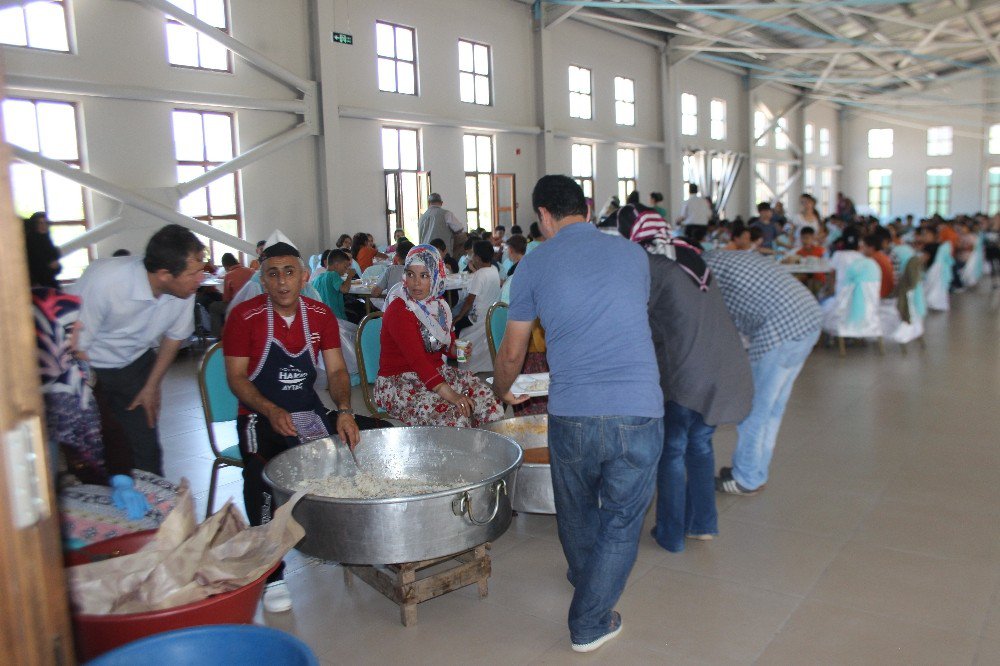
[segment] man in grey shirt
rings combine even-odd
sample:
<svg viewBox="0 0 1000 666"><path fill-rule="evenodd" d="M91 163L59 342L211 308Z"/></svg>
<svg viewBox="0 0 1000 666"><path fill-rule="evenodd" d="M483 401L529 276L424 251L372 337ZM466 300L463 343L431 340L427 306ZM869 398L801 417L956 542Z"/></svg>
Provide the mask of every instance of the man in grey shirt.
<svg viewBox="0 0 1000 666"><path fill-rule="evenodd" d="M659 545L672 552L684 551L685 538L709 540L719 532L715 500L713 436L717 424L741 422L750 410L753 392L750 363L717 284L698 249L682 240L670 238L668 225L660 218L643 218L632 229L631 238L649 252L650 282L649 317L665 403L664 449L659 461L656 524L651 533Z"/></svg>
<svg viewBox="0 0 1000 666"><path fill-rule="evenodd" d="M445 242L448 247L453 247L455 235L466 232L466 228L451 211L443 208L443 201L441 195L437 193L431 193L428 197L428 208L418 220L418 230L419 244L430 244L433 239L440 238Z"/></svg>

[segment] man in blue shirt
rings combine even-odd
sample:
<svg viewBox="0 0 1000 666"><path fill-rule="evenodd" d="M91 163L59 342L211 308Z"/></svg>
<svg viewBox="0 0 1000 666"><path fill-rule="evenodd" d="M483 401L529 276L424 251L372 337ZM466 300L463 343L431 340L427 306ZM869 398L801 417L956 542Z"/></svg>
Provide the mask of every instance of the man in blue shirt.
<svg viewBox="0 0 1000 666"><path fill-rule="evenodd" d="M644 514L651 500L663 438L663 399L647 313L649 290L649 263L642 249L624 238L604 234L587 222L589 210L581 188L569 177L550 175L538 180L533 193L533 206L546 241L521 260L512 289L507 327L496 360L494 390L508 402L516 401L509 390L523 363L534 319L538 318L546 332L547 359L551 372L548 437L559 535L569 566L568 577L575 590L569 613L569 625L573 649L580 652L593 651L621 632L621 616L613 610L636 558Z"/></svg>

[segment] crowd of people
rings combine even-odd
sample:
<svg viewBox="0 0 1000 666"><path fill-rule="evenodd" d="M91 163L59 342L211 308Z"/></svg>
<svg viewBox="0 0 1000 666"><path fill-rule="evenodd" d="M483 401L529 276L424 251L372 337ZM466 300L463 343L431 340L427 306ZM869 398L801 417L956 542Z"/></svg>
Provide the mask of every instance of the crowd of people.
<svg viewBox="0 0 1000 666"><path fill-rule="evenodd" d="M672 224L657 192L644 205L634 191L622 207L614 200L597 216L578 183L565 176L544 176L535 186L531 203L536 216L526 235L520 227L470 230L432 193L413 240L398 229L384 248L367 232L339 236L334 247L308 258L280 230L257 244L255 260L245 267L232 253L223 255L221 284L206 285L206 272L215 274L200 240L186 228L169 224L153 234L142 257L120 256L95 262L68 288L58 282L59 252L49 239L43 213L24 221L48 431L62 477L75 477L63 496L78 501L65 520L68 548L111 535L130 521L155 526L169 509L173 485L164 476L158 425L162 379L195 328L196 305L204 308L222 345L228 384L239 402L238 441L244 464L244 500L251 525L269 521L274 499L261 473L268 459L302 442L335 434L353 448L367 428L390 424L354 414L351 408L352 335L372 303L382 311L381 348L373 398L391 419L405 425L476 426L503 418L509 405L518 413L547 412L558 531L575 591L568 618L573 649L593 651L618 634L623 620L614 609L636 557L643 517L656 494L653 540L670 552L683 551L687 540L711 540L718 532L715 493L751 496L765 488L784 411L797 376L847 291L862 283L878 283L878 297L892 303L904 323L977 280L988 266L994 288L1000 287L1000 215L881 222L857 214L849 200L839 195L837 211L823 219L811 194L802 194L796 215L763 201L750 221L721 222L695 187ZM548 398L530 400L510 390L519 373L551 371ZM487 311L498 302L509 305L507 325L494 362L486 345ZM735 424L738 437L731 463L716 470L711 437L721 424ZM270 578L263 602L271 613L289 609L292 602L280 568ZM369 306L351 291L355 279L368 286ZM782 263L815 264L816 272L790 272ZM88 496L105 513L83 520ZM334 405L330 410L315 390L320 377ZM80 495L80 484L102 488L96 495ZM450 275L470 274L449 290Z"/></svg>

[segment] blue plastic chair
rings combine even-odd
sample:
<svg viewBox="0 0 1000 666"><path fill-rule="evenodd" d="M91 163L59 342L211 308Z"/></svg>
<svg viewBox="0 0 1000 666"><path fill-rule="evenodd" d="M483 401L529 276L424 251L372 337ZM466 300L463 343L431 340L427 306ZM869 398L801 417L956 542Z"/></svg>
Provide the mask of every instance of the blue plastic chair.
<svg viewBox="0 0 1000 666"><path fill-rule="evenodd" d="M490 306L487 312L486 319L486 332L489 349L491 356L491 360L495 367L497 351L503 339L508 317L508 304L502 301L499 301Z"/></svg>
<svg viewBox="0 0 1000 666"><path fill-rule="evenodd" d="M215 457L213 463L207 505L206 517L212 513L217 482L218 472L222 467L229 466L244 467L237 443L221 450L215 434L215 425L228 422L235 422L238 414L238 400L230 389L227 382L221 341L211 346L206 353L199 369L198 380L209 443Z"/></svg>
<svg viewBox="0 0 1000 666"><path fill-rule="evenodd" d="M365 403L372 416L379 418L386 418L390 415L377 405L374 398L374 384L378 376L380 357L382 321L383 312L374 312L365 316L358 325L356 344L356 353L362 391Z"/></svg>
<svg viewBox="0 0 1000 666"><path fill-rule="evenodd" d="M262 664L290 666L318 666L319 662L309 647L299 639L283 631L269 627L250 625L209 625L171 631L140 639L110 651L88 662L88 666L131 666L135 664L183 664L187 666L246 666L250 664Z"/></svg>

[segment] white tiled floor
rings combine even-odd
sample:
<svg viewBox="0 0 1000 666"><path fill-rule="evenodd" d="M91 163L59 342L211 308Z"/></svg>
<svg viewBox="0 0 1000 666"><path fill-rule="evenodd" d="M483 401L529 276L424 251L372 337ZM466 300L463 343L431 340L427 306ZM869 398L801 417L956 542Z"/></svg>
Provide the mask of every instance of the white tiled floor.
<svg viewBox="0 0 1000 666"><path fill-rule="evenodd" d="M710 543L691 542L681 555L661 550L644 531L639 557L619 606L626 622L622 636L591 656L571 653L565 619L571 594L553 517L521 514L494 545L490 596L480 602L473 587L421 604L416 627L402 628L396 606L359 581L345 588L341 568L290 553L286 577L295 600L294 611L276 616L258 612L258 621L300 635L326 664L576 663L763 664L1000 664L1000 451L996 434L1000 427L1000 293L983 290L954 297L952 313L929 318L926 351L913 345L906 356L893 344L881 358L872 346L849 348L845 359L833 349L818 349L807 362L790 401L766 490L754 498L719 497L721 537ZM195 380L195 358L180 359L166 380L161 426L168 478L188 477L204 511L211 463ZM222 471L216 508L229 496L242 503L240 469ZM722 428L715 438L717 465L726 463L736 440L733 428Z"/></svg>

